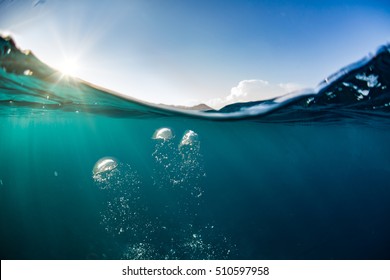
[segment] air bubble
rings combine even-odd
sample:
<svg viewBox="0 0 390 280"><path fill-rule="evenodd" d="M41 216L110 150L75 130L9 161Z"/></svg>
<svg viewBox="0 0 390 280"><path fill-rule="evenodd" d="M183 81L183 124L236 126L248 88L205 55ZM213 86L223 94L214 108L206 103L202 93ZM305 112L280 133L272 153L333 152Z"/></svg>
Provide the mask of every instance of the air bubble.
<svg viewBox="0 0 390 280"><path fill-rule="evenodd" d="M94 176L108 171L114 170L118 165L117 161L113 158L109 157L103 157L97 161L93 168L93 174Z"/></svg>
<svg viewBox="0 0 390 280"><path fill-rule="evenodd" d="M192 145L197 144L198 144L198 134L191 130L187 130L183 136L181 141L179 145L179 149L184 146Z"/></svg>
<svg viewBox="0 0 390 280"><path fill-rule="evenodd" d="M155 131L152 137L152 139L156 139L154 140L160 139L165 141L169 140L173 138L173 133L171 129L169 128L160 128Z"/></svg>

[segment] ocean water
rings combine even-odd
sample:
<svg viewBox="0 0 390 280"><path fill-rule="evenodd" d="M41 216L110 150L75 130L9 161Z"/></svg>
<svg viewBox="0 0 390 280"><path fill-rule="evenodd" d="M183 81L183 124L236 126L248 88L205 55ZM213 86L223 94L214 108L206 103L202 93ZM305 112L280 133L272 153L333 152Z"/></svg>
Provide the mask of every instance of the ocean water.
<svg viewBox="0 0 390 280"><path fill-rule="evenodd" d="M390 259L390 125L389 118L390 96L390 46L383 46L374 54L337 72L314 89L298 92L272 100L230 105L218 111L190 112L163 108L110 93L75 78L65 77L37 60L32 53L22 53L10 38L0 38L0 259Z"/></svg>

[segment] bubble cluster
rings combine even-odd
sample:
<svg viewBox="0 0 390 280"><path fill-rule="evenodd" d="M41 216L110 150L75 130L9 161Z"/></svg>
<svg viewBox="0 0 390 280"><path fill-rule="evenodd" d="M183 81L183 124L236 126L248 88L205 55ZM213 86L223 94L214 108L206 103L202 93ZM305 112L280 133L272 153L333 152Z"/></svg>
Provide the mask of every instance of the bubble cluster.
<svg viewBox="0 0 390 280"><path fill-rule="evenodd" d="M122 259L164 259L168 260L183 259L202 259L206 260L217 259L227 259L232 258L236 255L237 249L235 245L226 237L218 232L218 230L213 226L206 225L197 229L191 224L183 224L178 230L169 232L170 238L167 240L159 240L155 239L147 242L143 242L129 243L125 248L122 254Z"/></svg>
<svg viewBox="0 0 390 280"><path fill-rule="evenodd" d="M159 214L161 220L166 221L164 227L169 233L171 239L165 242L164 250L161 245L158 251L165 253L158 258L165 259L185 258L192 259L203 259L224 258L224 253L222 249L214 245L212 241L207 241L204 236L213 236L207 232L215 232L214 227L202 227L197 221L198 214L201 209L203 201L202 195L204 191L203 188L206 173L204 169L203 158L200 149L200 139L198 134L192 130L186 130L178 143L172 141L156 142L154 151L152 155L155 161L155 165L153 177L155 186L164 193L160 197L169 197L164 203L164 207ZM176 221L182 219L184 223ZM172 220L172 216L177 218Z"/></svg>
<svg viewBox="0 0 390 280"><path fill-rule="evenodd" d="M171 141L157 142L155 145L155 150L152 155L156 163L153 176L154 178L154 184L162 188L182 188L188 190L192 196L200 197L203 192L201 185L202 184L202 180L206 175L203 165L203 157L200 151L200 143L198 134L191 130L186 130L178 145ZM162 129L159 129L153 134L156 135Z"/></svg>
<svg viewBox="0 0 390 280"><path fill-rule="evenodd" d="M158 254L155 249L150 244L142 242L138 243L136 243L128 245L125 249L122 256L123 259L138 260L160 259Z"/></svg>
<svg viewBox="0 0 390 280"><path fill-rule="evenodd" d="M202 212L205 173L201 151L199 135L192 130L187 130L179 141L174 141L172 129L161 128L156 130L153 136L155 148L152 154L153 160L152 185L145 184L136 170L128 164L122 163L111 157L102 158L95 165L93 169L93 178L97 186L104 194L105 199L101 214L101 224L106 232L121 244L119 253L121 258L126 259L222 259L229 258L231 245L227 238L218 232L214 226L200 222L198 214Z"/></svg>
<svg viewBox="0 0 390 280"><path fill-rule="evenodd" d="M100 189L105 191L105 195L106 199L101 214L101 224L107 232L114 236L122 235L129 231L136 233L141 225L139 214L141 210L138 202L140 199L140 189L141 181L136 171L133 170L130 165L116 162L118 161L111 158L103 158L96 163L94 167L93 178Z"/></svg>

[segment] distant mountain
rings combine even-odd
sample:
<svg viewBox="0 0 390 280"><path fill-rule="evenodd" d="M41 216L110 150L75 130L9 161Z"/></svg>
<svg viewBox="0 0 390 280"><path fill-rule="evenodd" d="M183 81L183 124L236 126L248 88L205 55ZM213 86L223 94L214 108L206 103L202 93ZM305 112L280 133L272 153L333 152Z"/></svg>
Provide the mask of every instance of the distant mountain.
<svg viewBox="0 0 390 280"><path fill-rule="evenodd" d="M205 111L214 110L214 109L205 104L202 103L194 106L190 106L174 105L158 104L158 106L169 108L179 109L182 110L190 110Z"/></svg>

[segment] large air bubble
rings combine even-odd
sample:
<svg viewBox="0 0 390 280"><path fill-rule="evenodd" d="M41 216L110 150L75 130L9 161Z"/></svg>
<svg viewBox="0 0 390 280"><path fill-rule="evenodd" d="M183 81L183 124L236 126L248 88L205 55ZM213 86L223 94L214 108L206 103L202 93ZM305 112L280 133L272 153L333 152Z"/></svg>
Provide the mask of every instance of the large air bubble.
<svg viewBox="0 0 390 280"><path fill-rule="evenodd" d="M116 168L117 168L118 165L117 160L111 157L103 157L96 162L93 168L93 176L95 176L101 173L114 170Z"/></svg>
<svg viewBox="0 0 390 280"><path fill-rule="evenodd" d="M165 141L172 139L174 135L173 134L172 130L169 128L160 128L155 131L152 137L152 139L158 140L159 139Z"/></svg>
<svg viewBox="0 0 390 280"><path fill-rule="evenodd" d="M179 149L180 149L185 146L194 146L199 144L199 139L198 134L191 130L187 130L184 134L181 141L179 145Z"/></svg>
<svg viewBox="0 0 390 280"><path fill-rule="evenodd" d="M92 177L99 188L102 189L108 188L112 185L113 179L119 175L118 164L117 160L115 158L111 157L103 157L96 162L92 170Z"/></svg>

